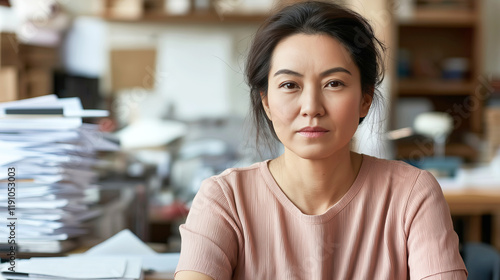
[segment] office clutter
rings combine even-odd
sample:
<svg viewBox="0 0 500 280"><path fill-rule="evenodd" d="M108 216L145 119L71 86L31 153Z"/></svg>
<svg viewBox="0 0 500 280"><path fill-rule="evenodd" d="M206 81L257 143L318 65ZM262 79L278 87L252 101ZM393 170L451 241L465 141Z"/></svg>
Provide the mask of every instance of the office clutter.
<svg viewBox="0 0 500 280"><path fill-rule="evenodd" d="M19 99L36 97L52 93L53 89L52 81L53 79L53 71L59 66L59 59L58 48L45 46L31 45L20 42L18 36L14 33L1 32L0 37L0 89L2 93L0 96L0 102L14 101Z"/></svg>
<svg viewBox="0 0 500 280"><path fill-rule="evenodd" d="M93 247L80 256L92 257L105 256L113 257L114 256L118 256L128 258L139 258L142 263L142 270L153 272L170 273L172 278L179 259L179 253L158 253L150 248L128 229L124 229L118 233L101 243Z"/></svg>
<svg viewBox="0 0 500 280"><path fill-rule="evenodd" d="M0 28L0 75L2 95L0 101L3 102L40 96L53 93L53 71L60 66L59 53L64 34L70 23L69 18L58 1L53 0L45 1L34 0L36 1L13 1L10 8L4 8L2 15L6 21Z"/></svg>
<svg viewBox="0 0 500 280"><path fill-rule="evenodd" d="M7 279L19 279L24 272L29 276L22 279L29 279L42 276L46 279L143 279L144 272L151 273L160 273L167 279L173 279L173 275L179 259L179 253L157 253L144 243L128 229L121 231L108 239L81 254L74 254L67 257L37 258L17 261L15 273L9 271L8 263L4 264L1 269L3 277Z"/></svg>
<svg viewBox="0 0 500 280"><path fill-rule="evenodd" d="M45 96L0 104L0 168L7 171L0 174L0 180L5 188L0 196L2 217L6 220L11 219L16 225L13 229L5 227L0 228L0 235L2 242L7 242L9 236L14 236L18 252L43 253L56 253L68 250L78 245L76 239L88 233L86 222L100 215L101 210L93 207L98 198L97 176L93 168L101 162L96 157L97 151L116 151L119 147L106 139L104 134L99 132L96 125L82 123L82 117L99 117L106 116L108 112L101 110L84 110L78 98L58 98L54 95Z"/></svg>
<svg viewBox="0 0 500 280"><path fill-rule="evenodd" d="M5 268L2 272L3 278L9 280L16 279L73 280L71 279L102 280L106 279L121 280L137 280L142 279L141 263L140 259L134 258L108 257L94 257L59 257L45 258L37 257L26 260L17 260L15 271L11 272Z"/></svg>
<svg viewBox="0 0 500 280"><path fill-rule="evenodd" d="M187 127L184 123L170 120L150 119L141 119L132 123L115 134L120 141L121 147L125 149L150 148L165 146L171 142L187 134Z"/></svg>

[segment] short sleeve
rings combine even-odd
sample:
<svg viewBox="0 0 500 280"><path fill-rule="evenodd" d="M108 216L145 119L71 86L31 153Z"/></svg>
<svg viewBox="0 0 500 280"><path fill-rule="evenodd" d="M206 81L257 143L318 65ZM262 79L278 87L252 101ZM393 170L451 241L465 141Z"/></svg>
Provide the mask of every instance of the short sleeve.
<svg viewBox="0 0 500 280"><path fill-rule="evenodd" d="M411 191L407 204L404 222L404 228L407 239L408 261L408 266L410 279L467 279L467 274L466 269L463 261L459 253L458 237L454 230L448 205L445 199L440 186L433 176L428 171L421 171Z"/></svg>
<svg viewBox="0 0 500 280"><path fill-rule="evenodd" d="M214 178L210 178L203 181L202 185L193 202L185 224L180 226L180 232L182 241L180 259L176 271L196 271L207 275L217 280L222 280L231 279L234 267L236 266L238 253L238 242L240 237L238 223L236 219L235 210L230 188L223 188Z"/></svg>

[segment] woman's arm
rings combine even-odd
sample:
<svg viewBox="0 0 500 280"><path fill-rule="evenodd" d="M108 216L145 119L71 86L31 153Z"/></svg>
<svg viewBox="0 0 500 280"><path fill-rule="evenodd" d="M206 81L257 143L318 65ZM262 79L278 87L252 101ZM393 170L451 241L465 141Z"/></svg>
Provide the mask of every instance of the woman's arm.
<svg viewBox="0 0 500 280"><path fill-rule="evenodd" d="M407 203L404 225L407 238L408 268L411 279L456 279L465 280L467 276L465 265L459 253L458 237L454 230L448 205L445 199L439 184L433 176L428 171L422 171L413 187Z"/></svg>
<svg viewBox="0 0 500 280"><path fill-rule="evenodd" d="M467 273L463 270L454 270L456 271L452 271L438 274L423 278L422 280L444 280L442 279L451 280L463 280L467 278Z"/></svg>
<svg viewBox="0 0 500 280"><path fill-rule="evenodd" d="M182 241L180 257L178 265L176 269L177 273L195 271L211 277L206 279L228 280L232 278L233 271L237 264L239 245L241 239L240 228L235 207L231 202L235 200L231 188L225 185L223 186L214 178L210 178L203 181L200 189L194 199L185 224L181 225L179 229Z"/></svg>
<svg viewBox="0 0 500 280"><path fill-rule="evenodd" d="M214 279L204 274L192 271L179 271L175 276L175 280L214 280Z"/></svg>

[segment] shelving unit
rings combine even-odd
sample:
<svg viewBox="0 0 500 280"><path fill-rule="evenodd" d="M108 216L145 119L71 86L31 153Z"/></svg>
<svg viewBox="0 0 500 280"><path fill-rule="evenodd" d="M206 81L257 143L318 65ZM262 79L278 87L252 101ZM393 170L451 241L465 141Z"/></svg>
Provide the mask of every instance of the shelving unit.
<svg viewBox="0 0 500 280"><path fill-rule="evenodd" d="M478 134L482 133L483 109L483 100L478 89L479 79L481 72L481 26L480 22L481 0L413 0L414 10L412 16L397 20L396 34L398 58L394 97L398 99L413 97L427 98L433 105L436 111L443 111L451 114L455 121L454 131L450 137L447 147L447 155L459 156L471 161L475 159L478 153L465 144L463 139L465 133L472 132ZM411 141L398 141L396 145L396 156L401 159L409 159L411 151L419 148ZM460 62L464 70L451 71L444 66L446 61Z"/></svg>
<svg viewBox="0 0 500 280"><path fill-rule="evenodd" d="M217 5L216 0L206 0L208 6L201 9L197 9L194 0L186 0L189 7L185 12L177 14L175 12L171 13L167 13L165 7L165 0L106 0L105 3L103 17L107 20L113 22L146 23L168 23L197 24L240 23L244 24L259 23L263 22L267 18L267 13L246 13L239 11L233 11L230 5L237 5L230 2L226 3L224 7L217 9Z"/></svg>
<svg viewBox="0 0 500 280"><path fill-rule="evenodd" d="M215 13L204 12L206 13L191 13L184 15L151 14L145 14L141 17L136 19L119 19L111 17L106 17L107 20L111 22L134 23L188 23L199 24L236 23L246 24L253 23L261 23L266 19L266 15L242 14L227 14L220 16Z"/></svg>

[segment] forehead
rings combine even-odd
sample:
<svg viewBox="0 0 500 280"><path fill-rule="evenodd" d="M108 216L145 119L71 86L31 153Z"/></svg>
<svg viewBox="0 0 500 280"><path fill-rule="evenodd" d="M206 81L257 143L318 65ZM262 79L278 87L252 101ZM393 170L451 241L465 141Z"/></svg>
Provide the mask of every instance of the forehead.
<svg viewBox="0 0 500 280"><path fill-rule="evenodd" d="M280 68L284 67L297 69L308 68L317 68L321 71L328 66L328 68L341 66L350 70L357 70L357 67L352 59L350 52L336 39L328 35L322 34L307 34L299 33L287 37L283 39L278 43L273 51L271 61L271 69Z"/></svg>

